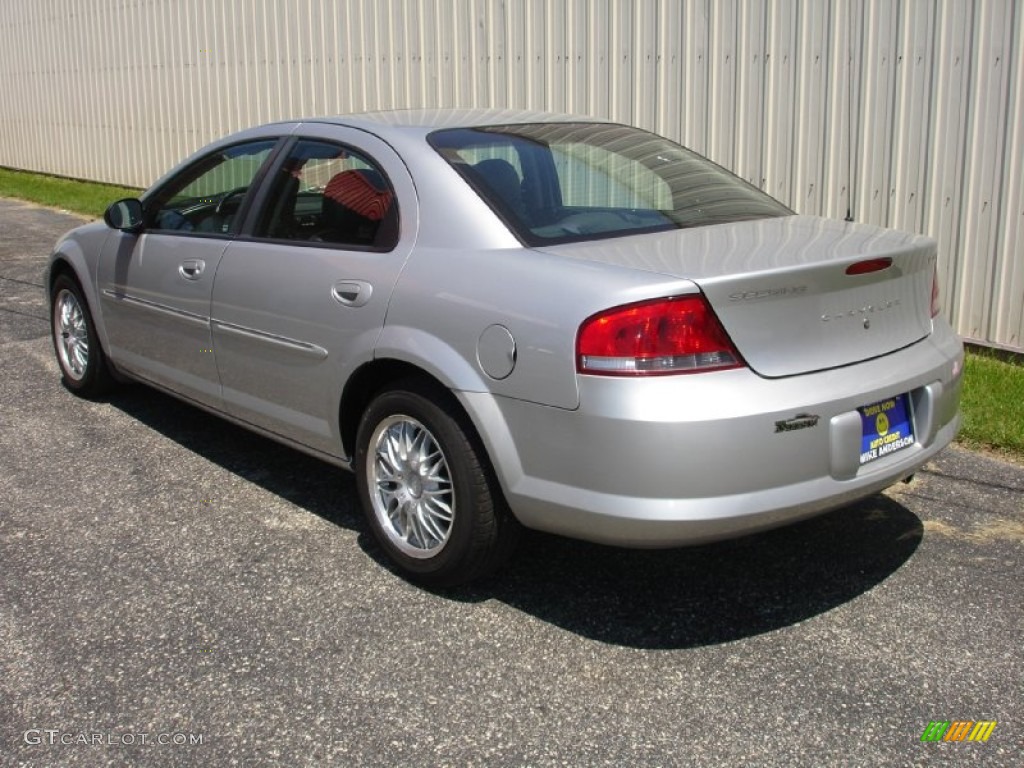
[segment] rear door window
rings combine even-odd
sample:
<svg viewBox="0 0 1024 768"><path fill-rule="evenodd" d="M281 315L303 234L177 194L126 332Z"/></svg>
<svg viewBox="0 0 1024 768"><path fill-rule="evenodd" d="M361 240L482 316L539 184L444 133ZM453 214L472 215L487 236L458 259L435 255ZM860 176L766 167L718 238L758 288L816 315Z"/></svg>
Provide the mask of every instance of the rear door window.
<svg viewBox="0 0 1024 768"><path fill-rule="evenodd" d="M254 233L257 237L303 243L389 250L396 245L398 231L398 214L394 191L383 171L366 155L347 146L323 140L299 139L274 172L268 196Z"/></svg>

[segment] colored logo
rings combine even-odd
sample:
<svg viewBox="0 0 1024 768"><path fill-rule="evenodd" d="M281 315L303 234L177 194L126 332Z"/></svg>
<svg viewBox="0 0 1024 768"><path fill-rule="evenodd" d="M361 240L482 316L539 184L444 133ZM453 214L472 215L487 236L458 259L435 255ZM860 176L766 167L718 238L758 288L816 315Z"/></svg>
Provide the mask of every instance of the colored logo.
<svg viewBox="0 0 1024 768"><path fill-rule="evenodd" d="M996 721L930 721L919 740L926 742L949 741L979 741L984 742L988 740L997 723Z"/></svg>
<svg viewBox="0 0 1024 768"><path fill-rule="evenodd" d="M883 436L889 431L889 422L888 418L884 412L879 412L876 418L876 430L879 437Z"/></svg>

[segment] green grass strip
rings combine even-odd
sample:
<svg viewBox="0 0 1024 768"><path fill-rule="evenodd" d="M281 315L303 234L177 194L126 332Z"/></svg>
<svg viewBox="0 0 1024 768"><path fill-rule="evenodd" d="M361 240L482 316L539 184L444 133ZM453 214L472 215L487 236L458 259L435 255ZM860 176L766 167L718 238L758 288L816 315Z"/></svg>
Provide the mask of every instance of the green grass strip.
<svg viewBox="0 0 1024 768"><path fill-rule="evenodd" d="M1016 459L1024 459L1024 365L1003 359L1001 355L981 351L968 353L965 362L964 382L961 403L963 423L959 437L960 442L969 447L992 449Z"/></svg>
<svg viewBox="0 0 1024 768"><path fill-rule="evenodd" d="M39 174L0 168L0 196L19 199L92 217L100 217L112 201L127 197L137 197L142 190L112 185L81 181Z"/></svg>

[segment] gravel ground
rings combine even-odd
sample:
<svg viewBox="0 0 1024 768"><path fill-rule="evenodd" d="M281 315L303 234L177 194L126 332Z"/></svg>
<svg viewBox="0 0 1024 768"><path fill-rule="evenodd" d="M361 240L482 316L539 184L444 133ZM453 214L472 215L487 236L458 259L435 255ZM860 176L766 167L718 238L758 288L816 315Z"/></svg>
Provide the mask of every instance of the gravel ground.
<svg viewBox="0 0 1024 768"><path fill-rule="evenodd" d="M124 387L104 402L80 402L60 386L49 338L42 284L46 256L57 236L80 220L65 214L0 199L0 649L0 766L812 766L965 765L1020 766L1024 736L1021 555L1024 548L1024 468L961 449L947 450L912 482L855 506L778 531L717 545L660 552L633 552L530 533L502 577L473 588L439 595L413 587L387 569L360 519L351 476L139 386ZM995 720L996 726L986 743L921 743L921 734L933 720Z"/></svg>

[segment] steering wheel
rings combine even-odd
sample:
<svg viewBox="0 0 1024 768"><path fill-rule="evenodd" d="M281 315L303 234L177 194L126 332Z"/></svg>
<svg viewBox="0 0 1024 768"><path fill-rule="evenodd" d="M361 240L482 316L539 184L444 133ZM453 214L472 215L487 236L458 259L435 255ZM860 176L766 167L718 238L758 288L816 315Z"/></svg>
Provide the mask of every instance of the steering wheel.
<svg viewBox="0 0 1024 768"><path fill-rule="evenodd" d="M221 197L216 206L215 211L216 215L223 215L228 202L230 200L244 194L248 191L248 186L244 186L235 188L224 193ZM238 200L235 205L241 202Z"/></svg>

